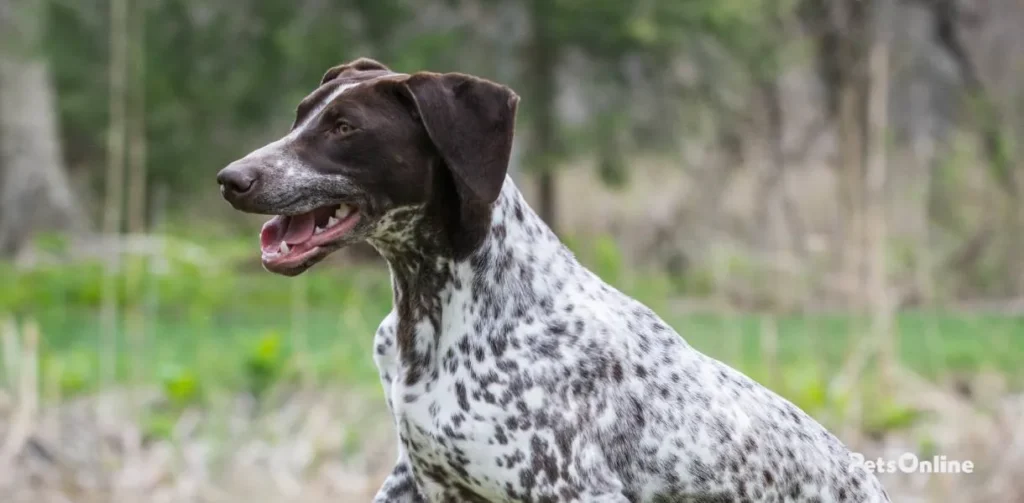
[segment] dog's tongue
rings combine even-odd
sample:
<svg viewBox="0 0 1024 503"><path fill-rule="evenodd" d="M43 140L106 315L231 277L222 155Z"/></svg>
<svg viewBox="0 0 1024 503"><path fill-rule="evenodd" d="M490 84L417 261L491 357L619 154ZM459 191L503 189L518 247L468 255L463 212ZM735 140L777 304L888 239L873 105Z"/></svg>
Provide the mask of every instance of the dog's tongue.
<svg viewBox="0 0 1024 503"><path fill-rule="evenodd" d="M313 212L288 217L285 224L287 225L283 240L290 245L301 243L306 241L313 236L315 225L315 218Z"/></svg>
<svg viewBox="0 0 1024 503"><path fill-rule="evenodd" d="M261 247L264 251L276 251L283 240L291 245L306 241L313 235L315 226L315 217L312 212L306 214L291 216L277 216L265 223L260 233Z"/></svg>

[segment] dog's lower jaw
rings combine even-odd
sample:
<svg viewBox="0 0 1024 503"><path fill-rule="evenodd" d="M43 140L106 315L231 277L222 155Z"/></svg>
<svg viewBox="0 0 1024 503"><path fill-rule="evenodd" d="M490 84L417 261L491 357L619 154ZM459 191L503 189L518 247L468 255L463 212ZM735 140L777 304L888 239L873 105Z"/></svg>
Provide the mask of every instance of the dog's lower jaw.
<svg viewBox="0 0 1024 503"><path fill-rule="evenodd" d="M338 209L327 207L304 214L293 216L276 216L264 224L260 234L261 246L261 260L265 269L271 272L289 276L298 275L350 241L350 235L362 220L362 214L356 209L342 204Z"/></svg>

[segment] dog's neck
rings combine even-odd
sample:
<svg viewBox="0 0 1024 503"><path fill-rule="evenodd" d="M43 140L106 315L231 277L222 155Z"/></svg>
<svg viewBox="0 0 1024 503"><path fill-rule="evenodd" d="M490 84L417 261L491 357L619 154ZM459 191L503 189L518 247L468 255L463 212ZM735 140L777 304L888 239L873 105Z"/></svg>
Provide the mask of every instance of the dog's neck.
<svg viewBox="0 0 1024 503"><path fill-rule="evenodd" d="M388 263L391 271L394 302L398 323L396 338L407 384L416 383L437 361L436 349L444 330L450 331L445 321L459 318L446 316L446 311L455 310L474 322L474 326L458 327L467 333L453 334L458 337L488 337L500 328L491 326L500 319L529 319L531 310L551 305L553 295L562 290L580 270L574 258L550 229L527 204L511 179L507 178L500 196L493 206L489 229L480 245L464 259L454 259L441 242L441 233L429 229L408 227L403 240L371 241Z"/></svg>

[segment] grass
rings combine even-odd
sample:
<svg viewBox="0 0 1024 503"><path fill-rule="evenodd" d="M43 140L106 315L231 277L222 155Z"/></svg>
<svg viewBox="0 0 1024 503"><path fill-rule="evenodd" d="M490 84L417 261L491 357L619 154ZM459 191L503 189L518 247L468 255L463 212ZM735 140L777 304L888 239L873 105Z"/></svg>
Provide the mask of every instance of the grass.
<svg viewBox="0 0 1024 503"><path fill-rule="evenodd" d="M287 305L276 311L222 313L203 317L184 317L166 313L148 318L141 348L122 337L118 342L118 374L121 379L137 378L152 382L169 368L187 367L212 386L233 388L246 385L246 369L262 339L280 340L282 375L305 373L315 380L332 380L355 386L376 385L377 377L372 358L372 338L377 325L390 307L385 302L312 309L297 319ZM1024 358L1024 320L986 316L969 317L939 314L907 313L897 317L901 361L923 375L935 377L951 372L970 372L988 368L1019 376ZM63 311L37 318L42 329L44 378L60 379L65 392L92 389L97 375L100 321L97 311ZM826 371L838 369L863 333L863 322L843 316L774 317L778 335L777 363L783 368L812 364ZM662 314L694 347L756 376L764 374L765 352L762 343L763 318L753 315L726 316L709 314L682 315Z"/></svg>
<svg viewBox="0 0 1024 503"><path fill-rule="evenodd" d="M1023 372L1019 363L1024 360L1024 319L1009 317L917 312L905 312L897 315L895 323L901 361L910 368L926 376L937 377L948 372L970 372L988 368L1015 374ZM838 368L861 339L867 336L868 321L856 317L836 315L770 317L777 328L779 363L784 366L811 359L826 368ZM671 313L663 313L669 322L692 344L706 353L744 368L756 368L762 364L765 352L762 346L763 317L743 314L729 316L702 314L672 317Z"/></svg>
<svg viewBox="0 0 1024 503"><path fill-rule="evenodd" d="M119 301L143 314L144 337L133 341L122 332L115 348L118 380L163 384L166 390L249 388L257 392L271 380L302 379L375 389L378 383L372 357L372 339L376 327L392 306L387 270L377 266L320 268L298 278L282 278L242 264L250 257L249 247L233 243L203 243L207 257L219 258L219 263L199 264L174 250L189 248L171 243L152 274L138 281L117 277ZM868 332L866 320L839 315L764 317L754 314L688 314L672 312L669 300L675 293L663 278L627 274L613 241L600 241L579 256L605 279L653 308L695 347L764 381L769 376L768 362L776 362L783 373L828 376L840 368ZM27 273L0 264L0 282L11 287L0 291L0 315L11 312L16 319L37 321L42 329L41 360L43 389L70 395L97 389L99 372L102 267L95 263L43 267ZM992 368L1019 381L1024 374L1018 362L1024 361L1024 318L906 311L895 318L901 362L922 375L933 377ZM764 347L766 322L778 336L774 356Z"/></svg>

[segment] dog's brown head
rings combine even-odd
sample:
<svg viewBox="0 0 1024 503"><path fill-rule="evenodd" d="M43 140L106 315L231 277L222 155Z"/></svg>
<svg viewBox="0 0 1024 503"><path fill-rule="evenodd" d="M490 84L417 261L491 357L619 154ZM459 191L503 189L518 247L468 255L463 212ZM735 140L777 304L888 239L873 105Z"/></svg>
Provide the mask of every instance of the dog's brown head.
<svg viewBox="0 0 1024 503"><path fill-rule="evenodd" d="M251 153L220 171L216 177L223 195L238 211L276 215L263 226L261 237L262 261L267 270L284 275L298 275L333 251L361 239L382 244L423 233L409 227L423 227L443 245L440 249L457 257L471 252L487 234L493 202L497 199L506 176L512 143L518 96L507 87L472 76L456 73L397 74L378 62L363 58L327 70L318 88L299 103L294 124L286 136Z"/></svg>

